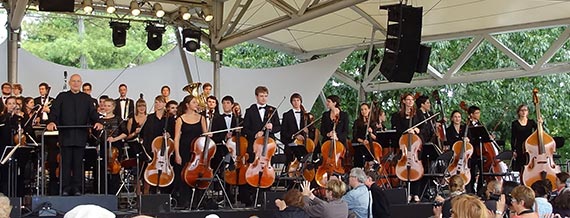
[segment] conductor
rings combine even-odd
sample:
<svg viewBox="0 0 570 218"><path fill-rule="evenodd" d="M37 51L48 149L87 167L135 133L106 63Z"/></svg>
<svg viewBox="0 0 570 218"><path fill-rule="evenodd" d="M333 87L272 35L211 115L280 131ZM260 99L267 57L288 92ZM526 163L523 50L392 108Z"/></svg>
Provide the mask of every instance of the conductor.
<svg viewBox="0 0 570 218"><path fill-rule="evenodd" d="M52 103L51 112L49 115L49 122L46 128L49 131L58 130L58 126L78 126L94 124L93 128L100 131L103 127L99 120L99 116L96 109L93 104L90 96L80 91L82 84L81 76L77 74L73 74L69 79L70 90L65 92L61 92ZM89 133L87 128L61 128L59 131L59 140L61 147L61 151L62 161L61 165L62 187L62 195L81 195L81 188L83 172L82 171L82 161Z"/></svg>

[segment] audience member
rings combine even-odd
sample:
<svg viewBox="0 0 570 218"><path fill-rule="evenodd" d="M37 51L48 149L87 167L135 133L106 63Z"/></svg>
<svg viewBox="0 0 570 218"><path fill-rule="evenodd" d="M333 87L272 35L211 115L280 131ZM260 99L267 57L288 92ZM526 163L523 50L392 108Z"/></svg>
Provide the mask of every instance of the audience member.
<svg viewBox="0 0 570 218"><path fill-rule="evenodd" d="M309 218L308 214L303 210L305 205L302 193L297 189L291 189L287 191L283 197L283 200L279 199L275 199L275 203L279 210L274 217L277 218Z"/></svg>
<svg viewBox="0 0 570 218"><path fill-rule="evenodd" d="M302 183L302 191L304 198L306 204L304 208L307 213L310 217L321 218L348 218L348 204L340 198L346 193L346 185L342 181L338 180L329 180L326 185L325 196L328 201L324 201L316 197L312 192L313 191L310 187L310 182L306 181Z"/></svg>
<svg viewBox="0 0 570 218"><path fill-rule="evenodd" d="M362 168L352 168L349 177L349 185L352 189L343 196L342 200L346 202L350 211L354 213L358 218L365 218L370 217L371 213L371 209L370 204L372 199L369 193L367 188L364 183L367 179L367 175Z"/></svg>
<svg viewBox="0 0 570 218"><path fill-rule="evenodd" d="M563 191L553 200L552 205L553 209L553 213L561 216L562 217L570 217L570 189L566 189Z"/></svg>
<svg viewBox="0 0 570 218"><path fill-rule="evenodd" d="M7 217L5 218L10 217L10 215L12 208L9 198L7 197L2 193L0 193L0 217L2 218Z"/></svg>
<svg viewBox="0 0 570 218"><path fill-rule="evenodd" d="M485 194L485 199L484 203L488 210L491 211L496 211L496 204L499 199L500 196L502 191L502 183L496 180L492 180L487 183Z"/></svg>
<svg viewBox="0 0 570 218"><path fill-rule="evenodd" d="M378 181L378 174L375 172L369 172L365 184L369 189L371 193L372 197L372 217L377 218L390 218L390 203L386 195L382 189L377 185L375 181Z"/></svg>
<svg viewBox="0 0 570 218"><path fill-rule="evenodd" d="M538 214L532 209L535 202L535 195L533 190L528 187L523 185L519 185L512 190L511 195L511 208L515 213L516 217L523 218L539 218Z"/></svg>
<svg viewBox="0 0 570 218"><path fill-rule="evenodd" d="M533 208L539 215L539 217L544 217L549 214L551 214L553 210L552 206L548 201L549 196L550 194L550 190L552 190L552 186L550 180L539 180L532 184L531 187L535 194L535 203Z"/></svg>
<svg viewBox="0 0 570 218"><path fill-rule="evenodd" d="M444 199L440 197L436 198L436 201L442 203L443 217L447 218L452 216L451 211L452 204L451 203L453 198L462 194L465 192L465 182L462 177L458 174L451 177L450 176L449 183L449 192L450 190L449 198L445 199Z"/></svg>

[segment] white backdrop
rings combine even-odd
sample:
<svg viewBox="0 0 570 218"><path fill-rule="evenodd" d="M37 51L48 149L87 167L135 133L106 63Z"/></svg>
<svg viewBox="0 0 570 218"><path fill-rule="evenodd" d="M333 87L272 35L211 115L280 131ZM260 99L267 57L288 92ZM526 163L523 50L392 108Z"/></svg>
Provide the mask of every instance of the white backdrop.
<svg viewBox="0 0 570 218"><path fill-rule="evenodd" d="M181 100L187 93L181 90L187 83L178 49L176 48L152 63L126 69L121 75L123 69L105 70L86 70L60 65L41 59L22 49L19 49L18 82L22 84L24 89L24 96L38 96L37 87L40 82L47 82L52 88L52 96L61 91L64 84L63 71L68 71L68 77L74 73L79 73L82 77L84 82L90 82L93 86L93 96L98 96L104 93L113 98L118 97L118 85L124 83L128 85L128 97L138 99L139 93L143 93L147 102L160 94L160 88L164 85L169 85L171 89L171 99ZM241 69L226 67L221 68L221 96L232 95L236 101L246 107L255 102L254 91L255 87L259 85L267 86L270 91L270 104L277 105L284 95L287 99L280 110L280 113L289 109L288 98L293 92L298 92L303 96L305 107L309 110L325 84L344 59L351 53L353 49L349 49L333 55L320 59L291 66L265 69ZM189 53L186 53L192 75L193 81L212 82L213 74L213 64L195 57ZM7 73L6 56L7 46L5 42L0 45L0 81L7 81ZM102 90L109 85L106 91Z"/></svg>

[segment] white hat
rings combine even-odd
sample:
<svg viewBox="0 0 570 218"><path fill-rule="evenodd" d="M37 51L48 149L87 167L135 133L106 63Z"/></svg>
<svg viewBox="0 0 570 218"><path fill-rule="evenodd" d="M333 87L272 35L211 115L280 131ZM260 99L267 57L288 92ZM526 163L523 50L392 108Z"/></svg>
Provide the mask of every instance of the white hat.
<svg viewBox="0 0 570 218"><path fill-rule="evenodd" d="M108 210L99 206L95 205L78 205L64 215L64 218L116 218L115 214Z"/></svg>

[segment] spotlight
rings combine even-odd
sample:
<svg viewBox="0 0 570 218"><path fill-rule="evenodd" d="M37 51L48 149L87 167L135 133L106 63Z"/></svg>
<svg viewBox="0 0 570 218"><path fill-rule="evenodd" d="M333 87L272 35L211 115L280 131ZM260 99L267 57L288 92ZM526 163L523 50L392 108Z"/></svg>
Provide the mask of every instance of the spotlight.
<svg viewBox="0 0 570 218"><path fill-rule="evenodd" d="M182 32L182 42L187 51L191 52L195 52L196 50L200 49L200 44L201 32L200 30L188 29L184 29Z"/></svg>
<svg viewBox="0 0 570 218"><path fill-rule="evenodd" d="M165 26L157 23L155 24L149 22L147 25L146 29L147 33L147 41L146 45L150 50L154 51L161 47L162 43L162 36L165 31Z"/></svg>
<svg viewBox="0 0 570 218"><path fill-rule="evenodd" d="M126 43L127 30L131 27L129 23L125 23L113 21L110 22L110 26L112 29L112 38L114 46L119 47L123 47Z"/></svg>
<svg viewBox="0 0 570 218"><path fill-rule="evenodd" d="M106 9L107 13L114 13L116 10L115 5L113 0L107 0L106 3L107 8Z"/></svg>
<svg viewBox="0 0 570 218"><path fill-rule="evenodd" d="M165 14L165 12L162 7L160 3L155 3L153 6L153 12L155 12L155 15L159 18L163 17Z"/></svg>
<svg viewBox="0 0 570 218"><path fill-rule="evenodd" d="M92 0L84 0L82 6L83 6L83 10L84 12L89 14L90 13L93 11L92 2Z"/></svg>
<svg viewBox="0 0 570 218"><path fill-rule="evenodd" d="M208 22L212 20L214 19L212 18L214 18L210 8L206 7L205 7L203 8L202 9L202 13L204 20Z"/></svg>
<svg viewBox="0 0 570 218"><path fill-rule="evenodd" d="M189 9L186 7L183 6L179 8L179 13L183 20L189 20L191 18L191 14L189 13Z"/></svg>
<svg viewBox="0 0 570 218"><path fill-rule="evenodd" d="M139 5L136 0L134 0L130 2L130 9L131 13L133 16L137 16L141 13Z"/></svg>

